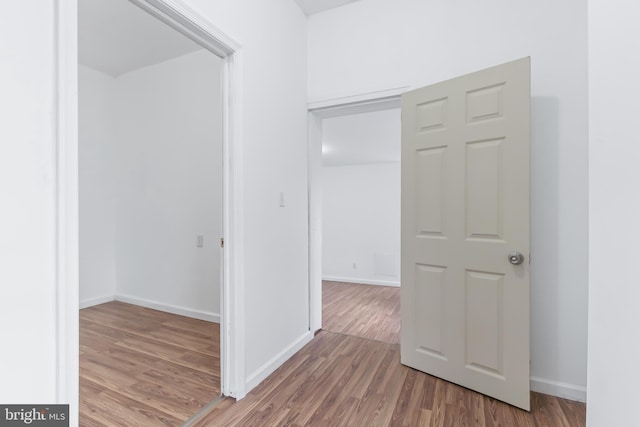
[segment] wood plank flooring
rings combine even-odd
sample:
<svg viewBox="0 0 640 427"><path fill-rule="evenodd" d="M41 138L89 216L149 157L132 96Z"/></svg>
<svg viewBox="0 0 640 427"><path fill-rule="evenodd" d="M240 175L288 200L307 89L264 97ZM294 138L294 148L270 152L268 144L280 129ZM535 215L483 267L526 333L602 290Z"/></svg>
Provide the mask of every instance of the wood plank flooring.
<svg viewBox="0 0 640 427"><path fill-rule="evenodd" d="M112 302L80 310L80 426L179 426L220 394L219 325L212 323L118 302Z"/></svg>
<svg viewBox="0 0 640 427"><path fill-rule="evenodd" d="M474 426L581 427L585 425L585 405L579 403L532 392L532 411L528 413L482 395L401 365L398 345L325 331L321 331L314 339L242 400L225 399L192 426L240 426L244 427L283 426L407 426L459 427Z"/></svg>
<svg viewBox="0 0 640 427"><path fill-rule="evenodd" d="M585 404L532 392L532 411L528 413L477 393L404 366L400 364L399 345L399 289L383 287L332 282L323 282L323 321L325 328L313 340L256 388L244 400L225 399L192 425L197 426L349 426L400 426L413 427L422 426L445 427L481 426L582 427L586 422Z"/></svg>
<svg viewBox="0 0 640 427"><path fill-rule="evenodd" d="M325 285L324 323L337 331L322 331L307 345L242 400L225 399L189 426L367 426L431 426L435 427L480 426L583 427L586 417L584 404L532 392L532 411L528 413L482 395L401 365L396 327L382 327L383 318L397 316L397 304L390 295L384 303L370 300L369 291L382 291L384 287L365 289L358 285L337 286L328 281ZM179 426L215 397L219 391L219 332L218 325L115 302L81 310L81 403L80 426ZM385 307L383 316L379 313L367 318L366 306ZM365 338L348 334L363 334Z"/></svg>
<svg viewBox="0 0 640 427"><path fill-rule="evenodd" d="M328 281L323 281L323 329L329 331L392 343L400 343L400 287L394 287L367 285Z"/></svg>

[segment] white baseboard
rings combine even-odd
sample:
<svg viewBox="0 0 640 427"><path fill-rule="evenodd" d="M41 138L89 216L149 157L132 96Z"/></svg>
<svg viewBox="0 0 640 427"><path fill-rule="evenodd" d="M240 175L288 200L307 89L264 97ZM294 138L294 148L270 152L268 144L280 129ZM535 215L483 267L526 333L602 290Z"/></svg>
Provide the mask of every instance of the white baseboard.
<svg viewBox="0 0 640 427"><path fill-rule="evenodd" d="M579 386L550 380L536 377L530 377L530 387L532 391L572 400L582 402L586 402L587 390L585 386Z"/></svg>
<svg viewBox="0 0 640 427"><path fill-rule="evenodd" d="M115 300L145 307L161 311L193 318L216 323L220 323L220 314L187 308L163 303L159 302L126 295L119 294L115 296Z"/></svg>
<svg viewBox="0 0 640 427"><path fill-rule="evenodd" d="M109 302L116 300L114 295L108 295L110 296L106 296L95 298L87 299L79 302L79 308L82 309Z"/></svg>
<svg viewBox="0 0 640 427"><path fill-rule="evenodd" d="M340 282L372 285L385 286L400 287L400 282L394 281L389 281L369 279L359 278L338 277L334 276L323 276L321 280Z"/></svg>
<svg viewBox="0 0 640 427"><path fill-rule="evenodd" d="M315 333L308 331L302 336L269 361L250 375L248 377L246 381L245 391L248 393L270 375L285 362L313 339Z"/></svg>

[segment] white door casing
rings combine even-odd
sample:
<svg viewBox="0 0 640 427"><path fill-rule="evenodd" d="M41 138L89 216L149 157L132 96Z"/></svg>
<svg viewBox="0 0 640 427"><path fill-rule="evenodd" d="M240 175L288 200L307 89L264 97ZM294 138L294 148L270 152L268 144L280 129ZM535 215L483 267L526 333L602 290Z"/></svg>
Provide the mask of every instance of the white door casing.
<svg viewBox="0 0 640 427"><path fill-rule="evenodd" d="M519 60L408 92L402 96L402 217L401 360L403 364L496 398L526 410L530 409L529 338L529 142L530 58ZM507 257L514 251L524 254L524 262L513 266Z"/></svg>

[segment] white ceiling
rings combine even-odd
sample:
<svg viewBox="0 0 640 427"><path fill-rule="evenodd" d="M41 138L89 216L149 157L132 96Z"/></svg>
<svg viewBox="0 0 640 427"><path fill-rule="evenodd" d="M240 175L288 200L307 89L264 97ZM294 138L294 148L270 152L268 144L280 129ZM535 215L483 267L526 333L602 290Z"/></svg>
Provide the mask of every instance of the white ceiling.
<svg viewBox="0 0 640 427"><path fill-rule="evenodd" d="M339 7L352 2L359 1L357 0L295 0L296 2L304 12L306 15L310 15L316 13L326 10Z"/></svg>
<svg viewBox="0 0 640 427"><path fill-rule="evenodd" d="M380 111L329 118L324 119L322 125L323 155L323 166L335 166L387 162L400 162L401 118L399 109L392 109Z"/></svg>
<svg viewBox="0 0 640 427"><path fill-rule="evenodd" d="M133 70L155 64L201 49L202 47L126 0L79 0L78 25L79 36L78 57L79 63L101 71L114 77Z"/></svg>

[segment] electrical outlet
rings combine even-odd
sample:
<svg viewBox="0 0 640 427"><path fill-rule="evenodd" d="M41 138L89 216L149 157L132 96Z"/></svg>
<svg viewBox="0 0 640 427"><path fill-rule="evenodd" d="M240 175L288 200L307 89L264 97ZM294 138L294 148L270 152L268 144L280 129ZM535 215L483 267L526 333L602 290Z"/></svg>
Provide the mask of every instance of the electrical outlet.
<svg viewBox="0 0 640 427"><path fill-rule="evenodd" d="M199 248L203 248L204 244L204 236L202 235L197 235L196 247L197 246Z"/></svg>

